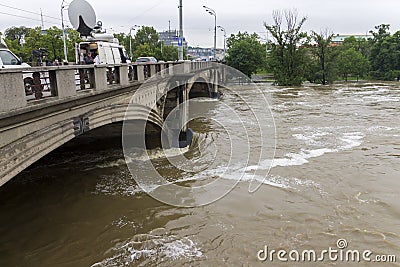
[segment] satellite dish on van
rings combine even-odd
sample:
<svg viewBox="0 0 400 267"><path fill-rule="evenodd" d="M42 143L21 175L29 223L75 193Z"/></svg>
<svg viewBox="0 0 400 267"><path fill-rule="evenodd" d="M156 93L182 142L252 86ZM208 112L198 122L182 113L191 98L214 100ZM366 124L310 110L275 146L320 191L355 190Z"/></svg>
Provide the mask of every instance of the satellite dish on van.
<svg viewBox="0 0 400 267"><path fill-rule="evenodd" d="M68 10L69 19L73 27L79 32L80 32L81 36L90 36L91 32L96 25L96 16L95 12L93 8L87 1L83 0L75 0L70 3Z"/></svg>

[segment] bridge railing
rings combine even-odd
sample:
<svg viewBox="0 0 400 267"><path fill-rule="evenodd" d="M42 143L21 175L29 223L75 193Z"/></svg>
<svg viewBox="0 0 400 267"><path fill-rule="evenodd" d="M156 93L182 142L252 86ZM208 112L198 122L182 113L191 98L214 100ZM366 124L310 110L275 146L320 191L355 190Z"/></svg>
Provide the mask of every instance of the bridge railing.
<svg viewBox="0 0 400 267"><path fill-rule="evenodd" d="M135 64L101 65L76 65L58 66L38 67L7 69L0 69L0 113L30 106L49 101L52 99L57 100L72 97L79 96L86 93L95 93L105 90L115 89L128 86L134 83L140 83L152 77L164 69L167 75L173 74L170 67L175 66L180 66L175 71L184 73L208 67L210 62L184 62L163 62L151 64Z"/></svg>

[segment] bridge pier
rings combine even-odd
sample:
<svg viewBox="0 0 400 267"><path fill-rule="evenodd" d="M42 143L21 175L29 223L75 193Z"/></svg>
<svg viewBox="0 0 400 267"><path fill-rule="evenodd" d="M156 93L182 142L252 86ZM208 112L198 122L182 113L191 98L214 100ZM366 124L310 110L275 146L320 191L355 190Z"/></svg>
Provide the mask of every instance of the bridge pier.
<svg viewBox="0 0 400 267"><path fill-rule="evenodd" d="M220 94L218 89L219 87L219 76L220 72L214 65L214 67L211 72L212 73L212 77L213 81L212 87L210 91L210 96L212 99L216 99L220 98L221 94Z"/></svg>
<svg viewBox="0 0 400 267"><path fill-rule="evenodd" d="M175 148L183 148L188 146L192 143L193 133L187 126L189 115L189 87L187 81L183 75L176 81L171 83L170 85L172 88L168 93L165 100L164 108L165 132L167 140L167 145L164 141L164 146Z"/></svg>
<svg viewBox="0 0 400 267"><path fill-rule="evenodd" d="M186 82L187 81L181 81L181 83L179 93L180 116L179 117L180 123L179 144L179 148L187 147L191 144L193 136L193 133L191 129L187 126L189 115L189 97L188 86Z"/></svg>

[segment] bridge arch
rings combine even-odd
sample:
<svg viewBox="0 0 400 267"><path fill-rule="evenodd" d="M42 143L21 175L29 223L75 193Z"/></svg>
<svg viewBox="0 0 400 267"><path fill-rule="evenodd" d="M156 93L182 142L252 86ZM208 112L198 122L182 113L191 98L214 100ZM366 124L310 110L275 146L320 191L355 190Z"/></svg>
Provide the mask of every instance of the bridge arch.
<svg viewBox="0 0 400 267"><path fill-rule="evenodd" d="M211 96L211 92L209 84L203 77L198 77L193 83L189 84L188 89L189 95L189 99L191 99L201 97L209 97Z"/></svg>
<svg viewBox="0 0 400 267"><path fill-rule="evenodd" d="M85 134L102 128L104 129L108 126L122 124L124 120L146 122L146 133L156 133L161 132L162 124L162 119L158 113L146 106L138 105L131 106L126 113L128 105L124 104L120 104L97 109L73 118L69 119L49 125L39 131L33 132L15 141L0 149L0 153L4 156L4 160L1 164L0 175L0 186L7 182L16 175L48 154L61 147L72 140ZM154 145L159 145L156 141ZM40 123L39 119L36 123Z"/></svg>

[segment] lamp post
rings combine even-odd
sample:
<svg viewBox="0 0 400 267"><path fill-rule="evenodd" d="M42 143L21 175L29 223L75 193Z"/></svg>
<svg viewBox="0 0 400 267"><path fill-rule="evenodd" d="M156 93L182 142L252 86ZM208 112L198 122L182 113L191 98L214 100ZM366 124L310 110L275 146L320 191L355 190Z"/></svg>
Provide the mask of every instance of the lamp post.
<svg viewBox="0 0 400 267"><path fill-rule="evenodd" d="M65 0L63 0L61 6L61 12L62 28L62 32L63 42L64 58L65 62L68 62L67 53L66 39L64 23L63 12L64 8L68 6L66 5L64 5Z"/></svg>
<svg viewBox="0 0 400 267"><path fill-rule="evenodd" d="M224 32L224 51L223 58L225 61L226 49L226 32L225 28L221 26L216 26Z"/></svg>
<svg viewBox="0 0 400 267"><path fill-rule="evenodd" d="M178 49L178 58L181 62L183 59L183 9L182 0L180 0L179 3L179 32Z"/></svg>
<svg viewBox="0 0 400 267"><path fill-rule="evenodd" d="M215 23L214 28L214 51L213 56L214 62L216 59L216 46L217 30L217 16L216 12L212 9L206 6L203 6L210 15L214 16Z"/></svg>
<svg viewBox="0 0 400 267"><path fill-rule="evenodd" d="M130 53L130 58L132 62L132 38L131 34L132 30L133 30L137 29L135 28L140 26L137 25L133 25L135 26L130 27L129 35L129 39Z"/></svg>

